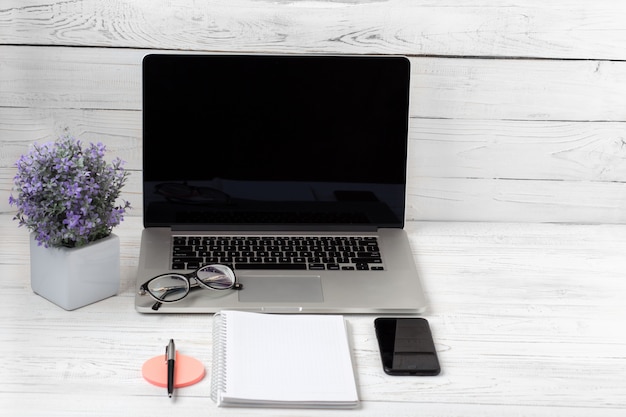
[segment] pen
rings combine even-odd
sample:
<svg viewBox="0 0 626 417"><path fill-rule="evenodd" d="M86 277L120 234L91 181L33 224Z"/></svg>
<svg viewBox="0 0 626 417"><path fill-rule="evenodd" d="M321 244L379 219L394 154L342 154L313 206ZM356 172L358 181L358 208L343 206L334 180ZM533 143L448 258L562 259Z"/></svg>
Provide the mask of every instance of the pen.
<svg viewBox="0 0 626 417"><path fill-rule="evenodd" d="M168 396L171 398L173 394L174 386L174 379L175 361L176 353L174 341L173 339L170 339L168 346L166 348L166 355L168 375L167 380L167 388Z"/></svg>

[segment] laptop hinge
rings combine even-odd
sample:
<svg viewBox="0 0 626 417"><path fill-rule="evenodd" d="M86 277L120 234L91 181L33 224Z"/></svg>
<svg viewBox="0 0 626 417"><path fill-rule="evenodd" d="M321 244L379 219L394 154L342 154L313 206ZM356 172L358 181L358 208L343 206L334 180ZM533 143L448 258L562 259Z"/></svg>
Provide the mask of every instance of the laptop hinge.
<svg viewBox="0 0 626 417"><path fill-rule="evenodd" d="M191 224L189 225L175 225L171 226L171 230L176 232L179 231L264 231L293 232L303 231L306 232L317 232L321 231L334 232L375 232L379 229L374 225L343 225L339 226L335 225L301 225L297 226L281 225L205 225Z"/></svg>

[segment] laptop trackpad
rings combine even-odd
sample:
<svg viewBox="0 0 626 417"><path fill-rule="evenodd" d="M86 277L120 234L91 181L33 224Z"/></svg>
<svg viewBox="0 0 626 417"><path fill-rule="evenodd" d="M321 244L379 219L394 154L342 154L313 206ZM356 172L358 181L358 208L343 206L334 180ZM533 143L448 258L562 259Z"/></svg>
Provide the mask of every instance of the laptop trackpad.
<svg viewBox="0 0 626 417"><path fill-rule="evenodd" d="M246 275L236 277L243 285L243 289L238 292L240 302L323 302L323 296L320 276L261 276Z"/></svg>

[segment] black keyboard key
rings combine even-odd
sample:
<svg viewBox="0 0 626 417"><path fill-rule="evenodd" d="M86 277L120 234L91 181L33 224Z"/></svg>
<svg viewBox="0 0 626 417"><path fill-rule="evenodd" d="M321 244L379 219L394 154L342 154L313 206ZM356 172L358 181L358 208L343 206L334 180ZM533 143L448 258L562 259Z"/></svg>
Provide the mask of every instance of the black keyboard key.
<svg viewBox="0 0 626 417"><path fill-rule="evenodd" d="M199 257L178 257L178 256L173 258L173 263L199 263L203 262L203 258Z"/></svg>
<svg viewBox="0 0 626 417"><path fill-rule="evenodd" d="M194 251L183 251L179 252L175 252L174 255L175 258L190 258L199 257L198 253Z"/></svg>
<svg viewBox="0 0 626 417"><path fill-rule="evenodd" d="M235 270L270 270L274 269L279 270L303 270L307 269L307 265L304 263L277 263L273 264L267 263L250 263L246 264L235 264L234 266Z"/></svg>
<svg viewBox="0 0 626 417"><path fill-rule="evenodd" d="M197 269L204 263L201 261L199 262L187 262L187 269Z"/></svg>
<svg viewBox="0 0 626 417"><path fill-rule="evenodd" d="M352 263L359 264L378 263L382 263L382 262L381 258L366 258L363 257L359 258L352 258L351 261Z"/></svg>
<svg viewBox="0 0 626 417"><path fill-rule="evenodd" d="M380 253L378 252L370 252L364 251L366 252L356 252L356 257L359 258L380 258Z"/></svg>
<svg viewBox="0 0 626 417"><path fill-rule="evenodd" d="M176 245L173 247L173 251L176 253L181 252L194 251L194 247L189 245Z"/></svg>

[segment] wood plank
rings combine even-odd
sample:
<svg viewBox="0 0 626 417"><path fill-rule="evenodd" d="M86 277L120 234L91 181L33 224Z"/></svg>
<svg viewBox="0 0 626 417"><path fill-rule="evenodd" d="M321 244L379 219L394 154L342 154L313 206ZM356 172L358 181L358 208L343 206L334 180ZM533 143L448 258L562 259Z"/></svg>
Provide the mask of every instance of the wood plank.
<svg viewBox="0 0 626 417"><path fill-rule="evenodd" d="M101 142L107 146L107 151L111 158L116 156L125 161L125 168L132 170L142 170L142 124L140 111L79 109L67 109L24 107L13 108L9 107L0 107L0 140L2 144L0 151L0 168L12 167L19 157L28 151L30 145L35 142L43 143L53 141L61 135L70 134L86 143L96 143Z"/></svg>
<svg viewBox="0 0 626 417"><path fill-rule="evenodd" d="M610 182L599 182L516 180L437 178L414 177L409 180L407 202L407 220L429 220L444 219L450 221L495 221L601 223L626 223L626 183Z"/></svg>
<svg viewBox="0 0 626 417"><path fill-rule="evenodd" d="M104 50L96 48L78 48L15 46L0 46L0 55L2 59L0 75L0 107L38 107L61 108L110 109L130 109L139 110L141 106L141 59L147 52L142 51L118 49Z"/></svg>
<svg viewBox="0 0 626 417"><path fill-rule="evenodd" d="M589 123L428 119L413 119L410 132L407 218L421 220L535 221L546 222L626 222L626 173L624 137L624 123L602 122ZM124 111L67 109L0 108L0 138L5 138L0 149L0 212L13 212L8 202L15 170L12 165L33 141L52 141L60 132L69 131L87 142L102 142L107 145L111 157L118 156L126 161L132 173L123 195L135 207L128 216L141 216L141 128L140 111ZM593 195L592 199L580 196Z"/></svg>
<svg viewBox="0 0 626 417"><path fill-rule="evenodd" d="M409 138L409 168L413 176L422 177L550 180L626 182L626 122L503 121L455 119L411 119Z"/></svg>
<svg viewBox="0 0 626 417"><path fill-rule="evenodd" d="M576 122L446 119L415 118L410 121L409 142L409 165L412 176L419 177L513 179L592 181L626 181L626 134L626 122ZM0 137L3 141L0 153L0 168L10 168L32 143L53 141L61 134L68 132L86 142L101 142L105 144L111 157L118 156L124 160L128 169L142 170L141 154L141 111L37 108L0 108Z"/></svg>
<svg viewBox="0 0 626 417"><path fill-rule="evenodd" d="M395 0L379 1L353 0L341 1L260 2L253 0L215 0L198 2L162 0L113 1L109 0L83 0L68 2L61 0L5 0L0 11L0 39L6 44L62 45L247 52L252 51L291 53L356 53L458 56L523 57L626 60L626 49L614 46L626 44L626 7L621 3L610 0L594 0L592 7L587 0L529 0L506 5L498 0L484 0L470 4L453 0L433 2L426 0Z"/></svg>
<svg viewBox="0 0 626 417"><path fill-rule="evenodd" d="M625 121L626 102L626 62L462 59L458 58L412 58L411 113L413 117L474 119L489 120L513 119L520 120L568 120ZM141 110L141 58L151 51L118 49L0 46L0 54L3 58L0 74L0 107L30 107L130 110Z"/></svg>
<svg viewBox="0 0 626 417"><path fill-rule="evenodd" d="M408 181L406 216L408 221L473 221L606 223L626 223L626 184L615 182L515 180L491 179L410 177ZM127 215L131 217L142 217L141 180L141 172L133 171L121 197L131 202L133 209ZM0 168L0 213L14 213L14 208L9 206L8 201L12 186L12 179L15 173L13 169Z"/></svg>

